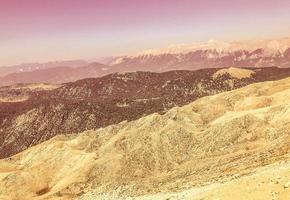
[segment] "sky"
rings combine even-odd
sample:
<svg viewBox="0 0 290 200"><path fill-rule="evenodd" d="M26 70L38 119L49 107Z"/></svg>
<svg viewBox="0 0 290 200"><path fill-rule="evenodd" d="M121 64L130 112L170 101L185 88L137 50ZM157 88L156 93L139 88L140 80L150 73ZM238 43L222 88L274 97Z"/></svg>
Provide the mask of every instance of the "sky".
<svg viewBox="0 0 290 200"><path fill-rule="evenodd" d="M29 62L42 62L58 60L85 59L94 59L102 57L132 54L146 49L161 48L174 44L201 42L213 39L218 40L235 40L282 37L290 36L290 0L0 0L0 66L11 65Z"/></svg>

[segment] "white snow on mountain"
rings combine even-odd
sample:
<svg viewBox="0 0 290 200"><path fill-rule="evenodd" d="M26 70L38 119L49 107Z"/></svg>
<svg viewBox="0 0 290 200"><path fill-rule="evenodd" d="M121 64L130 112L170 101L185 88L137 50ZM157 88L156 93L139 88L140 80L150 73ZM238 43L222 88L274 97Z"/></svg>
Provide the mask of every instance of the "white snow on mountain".
<svg viewBox="0 0 290 200"><path fill-rule="evenodd" d="M161 49L151 49L147 50L137 53L137 56L144 55L149 55L170 54L185 54L193 51L202 50L214 50L219 53L231 52L238 51L242 50L251 52L259 49L263 49L264 51L263 53L267 55L276 55L283 54L290 46L290 37L285 37L287 38L275 39L252 40L250 40L227 42L222 41L210 40L204 43L197 43L186 45L188 44L174 45L170 45L169 47Z"/></svg>

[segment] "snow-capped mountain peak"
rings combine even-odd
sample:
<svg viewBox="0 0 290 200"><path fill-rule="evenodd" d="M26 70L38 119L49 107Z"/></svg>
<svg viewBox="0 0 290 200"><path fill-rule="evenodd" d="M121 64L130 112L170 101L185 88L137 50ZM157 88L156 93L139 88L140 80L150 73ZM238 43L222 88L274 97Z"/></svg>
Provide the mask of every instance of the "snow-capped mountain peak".
<svg viewBox="0 0 290 200"><path fill-rule="evenodd" d="M290 66L290 37L275 39L264 39L254 40L234 41L230 42L224 41L220 41L212 39L206 42L189 44L171 45L165 48L157 49L151 49L140 52L134 55L124 56L115 58L111 64L114 65L132 67L132 66L151 71L161 71L175 69L194 69L212 67L227 67L231 66L244 67L258 67L279 66L281 67Z"/></svg>

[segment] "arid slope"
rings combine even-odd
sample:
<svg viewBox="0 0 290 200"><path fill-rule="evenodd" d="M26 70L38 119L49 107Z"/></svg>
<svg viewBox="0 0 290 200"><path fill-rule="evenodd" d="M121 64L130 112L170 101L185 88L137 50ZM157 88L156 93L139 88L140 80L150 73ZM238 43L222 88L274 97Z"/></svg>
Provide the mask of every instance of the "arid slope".
<svg viewBox="0 0 290 200"><path fill-rule="evenodd" d="M112 196L116 199L122 197L146 195L161 192L174 192L224 181L228 181L244 175L252 173L259 167L279 161L288 159L290 150L290 78L277 81L253 84L236 90L202 98L182 107L176 107L161 115L156 113L130 122L125 122L99 129L73 135L59 135L50 140L29 149L12 157L0 161L0 198L14 200L36 199L102 199L98 197L106 199L106 195Z"/></svg>
<svg viewBox="0 0 290 200"><path fill-rule="evenodd" d="M53 90L59 87L60 87L60 85L52 84L17 84L17 85L2 87L0 87L0 103L3 102L7 103L8 102L20 102L28 100L31 96L37 96L38 92L47 91Z"/></svg>
<svg viewBox="0 0 290 200"><path fill-rule="evenodd" d="M140 196L133 199L140 200L163 200L167 199L172 200L210 200L214 199L229 200L235 199L242 200L266 200L270 199L277 200L288 200L290 197L290 156L284 160L276 163L255 169L253 173L228 181L218 182L200 187L197 187L178 192L159 193L152 195L148 195ZM88 194L79 198L79 200L87 200L100 199L104 198L104 195L99 197L92 195ZM115 196L107 196L106 199L122 199Z"/></svg>
<svg viewBox="0 0 290 200"><path fill-rule="evenodd" d="M241 69L236 68L222 69L206 69L194 71L173 71L161 73L142 72L120 73L112 74L99 78L86 79L74 82L64 84L60 87L51 91L39 92L31 94L28 100L20 102L6 102L0 103L0 158L9 157L30 147L47 140L59 134L70 134L82 132L86 130L95 129L122 122L123 120L131 121L156 112L161 114L176 106L183 106L201 97L211 95L239 88L257 82L282 79L290 76L290 68L274 68L267 68ZM5 88L8 97L10 94Z"/></svg>

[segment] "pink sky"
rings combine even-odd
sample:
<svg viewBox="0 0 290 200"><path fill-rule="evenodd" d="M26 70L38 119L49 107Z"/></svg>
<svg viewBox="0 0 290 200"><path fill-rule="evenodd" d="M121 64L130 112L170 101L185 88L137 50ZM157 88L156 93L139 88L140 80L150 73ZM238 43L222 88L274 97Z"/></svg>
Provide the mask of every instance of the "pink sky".
<svg viewBox="0 0 290 200"><path fill-rule="evenodd" d="M171 44L188 43L213 39L228 40L290 36L290 0L284 0L154 0L25 0L0 0L0 65L6 65L29 62L86 58L96 58L106 56L127 54L145 49L165 47Z"/></svg>

